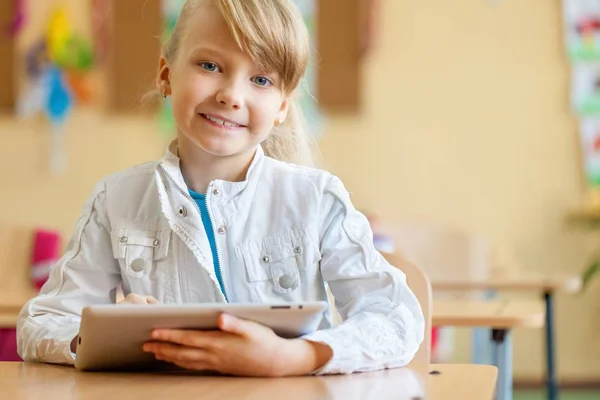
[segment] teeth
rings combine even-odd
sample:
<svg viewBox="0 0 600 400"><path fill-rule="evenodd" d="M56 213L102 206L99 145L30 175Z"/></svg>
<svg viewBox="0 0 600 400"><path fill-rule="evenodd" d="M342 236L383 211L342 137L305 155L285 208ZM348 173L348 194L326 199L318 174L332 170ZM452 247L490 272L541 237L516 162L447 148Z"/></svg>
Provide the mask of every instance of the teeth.
<svg viewBox="0 0 600 400"><path fill-rule="evenodd" d="M240 125L230 122L222 120L218 118L213 117L205 114L204 116L209 120L215 123L223 125L229 127L240 127Z"/></svg>

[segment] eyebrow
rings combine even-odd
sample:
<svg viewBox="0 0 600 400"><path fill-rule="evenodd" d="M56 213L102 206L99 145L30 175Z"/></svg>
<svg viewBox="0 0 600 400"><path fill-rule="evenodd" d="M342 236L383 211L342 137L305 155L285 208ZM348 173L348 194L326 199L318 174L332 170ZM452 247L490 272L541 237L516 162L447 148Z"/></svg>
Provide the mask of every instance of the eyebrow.
<svg viewBox="0 0 600 400"><path fill-rule="evenodd" d="M200 52L207 53L211 55L220 56L220 57L224 56L224 54L216 48L208 46L202 45L204 46L197 46L193 48L190 52L190 54L196 54Z"/></svg>

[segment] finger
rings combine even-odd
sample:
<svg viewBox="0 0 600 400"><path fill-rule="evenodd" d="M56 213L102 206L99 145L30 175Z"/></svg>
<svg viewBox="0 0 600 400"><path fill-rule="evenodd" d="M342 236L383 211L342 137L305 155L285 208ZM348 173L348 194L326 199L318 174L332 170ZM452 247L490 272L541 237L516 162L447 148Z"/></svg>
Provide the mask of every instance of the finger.
<svg viewBox="0 0 600 400"><path fill-rule="evenodd" d="M180 367L181 368L188 370L201 371L210 371L214 370L214 369L207 365L201 363L195 362L173 361L171 363Z"/></svg>
<svg viewBox="0 0 600 400"><path fill-rule="evenodd" d="M200 363L206 365L210 364L215 361L215 356L203 349L193 348L167 343L146 343L143 347L144 351L154 353L157 359L169 362L177 362Z"/></svg>
<svg viewBox="0 0 600 400"><path fill-rule="evenodd" d="M160 303L157 299L152 296L146 296L146 300L147 304L158 304Z"/></svg>
<svg viewBox="0 0 600 400"><path fill-rule="evenodd" d="M129 294L124 300L118 303L119 304L147 304L146 300L144 297L137 294Z"/></svg>
<svg viewBox="0 0 600 400"><path fill-rule="evenodd" d="M218 325L221 330L237 335L242 336L247 336L251 334L254 328L254 324L252 322L240 319L232 315L226 314L225 313L220 315L218 322Z"/></svg>
<svg viewBox="0 0 600 400"><path fill-rule="evenodd" d="M185 346L197 348L205 348L210 346L211 342L217 339L215 333L220 333L218 332L202 331L194 330L160 329L152 331L152 339L165 342L169 342Z"/></svg>

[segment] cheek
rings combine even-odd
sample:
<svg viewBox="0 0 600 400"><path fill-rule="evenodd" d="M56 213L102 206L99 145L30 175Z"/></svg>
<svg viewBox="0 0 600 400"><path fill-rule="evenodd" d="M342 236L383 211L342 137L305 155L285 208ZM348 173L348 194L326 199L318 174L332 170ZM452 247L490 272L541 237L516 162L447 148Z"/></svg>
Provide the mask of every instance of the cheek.
<svg viewBox="0 0 600 400"><path fill-rule="evenodd" d="M196 107L203 102L209 97L211 84L205 79L198 75L188 74L182 78L181 76L177 81L173 82L172 95L172 99L173 111L175 118L183 118L192 116L195 112Z"/></svg>
<svg viewBox="0 0 600 400"><path fill-rule="evenodd" d="M251 121L255 127L263 131L269 131L274 125L274 120L278 117L281 104L279 96L263 96L263 98L253 102L250 107L249 105Z"/></svg>
<svg viewBox="0 0 600 400"><path fill-rule="evenodd" d="M173 97L174 101L181 103L189 103L196 102L203 96L207 86L202 84L199 79L192 77L188 78L190 79L179 80L177 85L173 89Z"/></svg>

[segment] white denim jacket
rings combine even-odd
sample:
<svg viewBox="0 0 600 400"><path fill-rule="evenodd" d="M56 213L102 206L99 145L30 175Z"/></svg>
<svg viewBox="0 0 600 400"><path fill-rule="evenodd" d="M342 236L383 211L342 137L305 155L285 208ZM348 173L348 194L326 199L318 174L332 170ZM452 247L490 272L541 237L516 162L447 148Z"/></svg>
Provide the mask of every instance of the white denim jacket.
<svg viewBox="0 0 600 400"><path fill-rule="evenodd" d="M423 339L424 319L417 299L408 287L403 272L389 264L374 247L371 229L366 218L353 207L348 193L339 179L326 172L281 162L265 156L260 146L243 182L212 181L207 191L207 204L214 230L220 266L225 284L225 295L221 290L215 274L210 246L196 204L189 194L180 169L175 140L160 161L143 164L112 175L99 182L84 208L64 255L53 269L40 294L25 305L18 319L18 352L25 361L73 364L75 356L70 350L70 343L78 332L82 308L87 305L113 302L116 289L121 283L124 292L155 296L161 303L245 302L254 303L327 300L326 285L330 287L343 323L332 328L330 312L325 313L319 330L303 338L329 345L333 350L333 357L317 374L348 373L403 366L410 362Z"/></svg>

